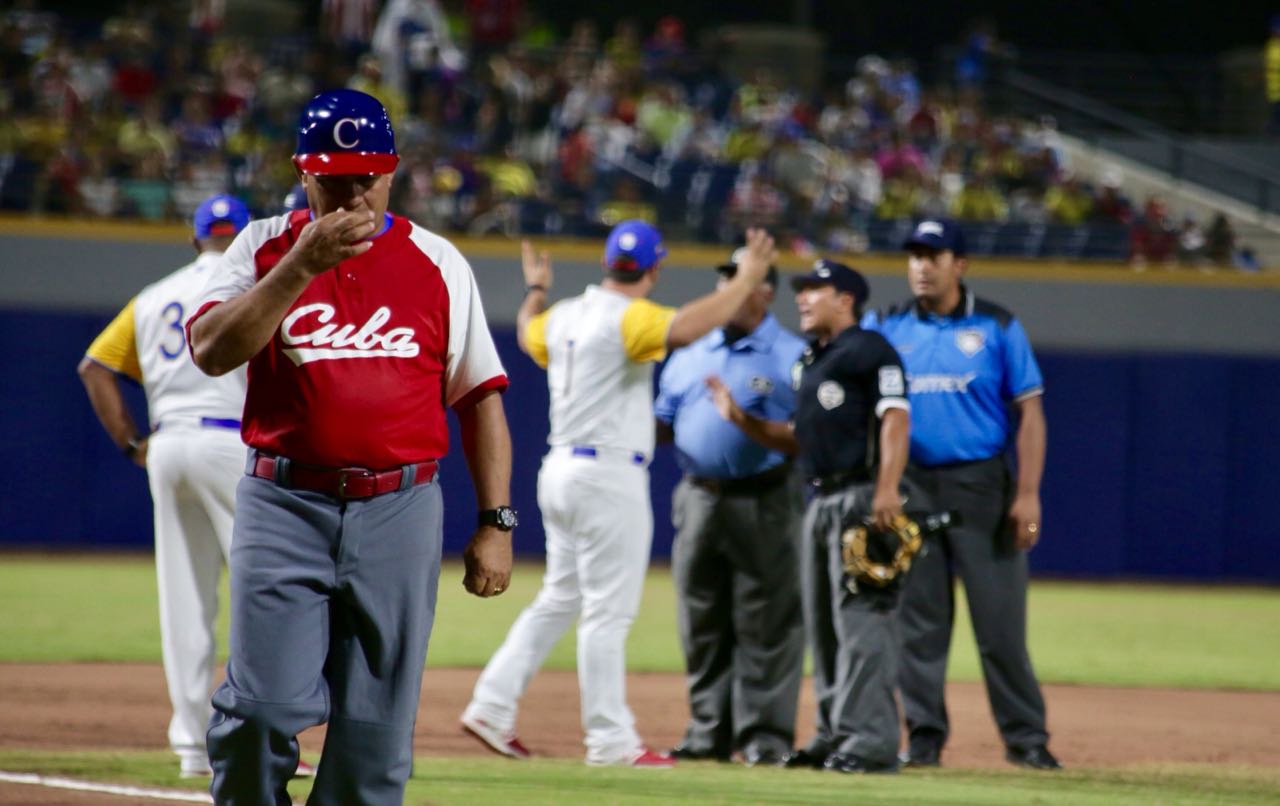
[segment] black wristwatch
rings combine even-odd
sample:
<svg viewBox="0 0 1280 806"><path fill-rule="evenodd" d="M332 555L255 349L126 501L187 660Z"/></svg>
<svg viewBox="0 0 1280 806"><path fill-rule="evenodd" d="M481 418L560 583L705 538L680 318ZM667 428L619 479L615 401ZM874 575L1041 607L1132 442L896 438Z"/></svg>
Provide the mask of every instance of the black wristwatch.
<svg viewBox="0 0 1280 806"><path fill-rule="evenodd" d="M126 457L133 458L141 448L147 438L140 435L136 435L130 438L126 444L121 450Z"/></svg>
<svg viewBox="0 0 1280 806"><path fill-rule="evenodd" d="M496 508L478 511L478 525L495 527L503 531L510 531L518 525L517 511L508 506L500 506Z"/></svg>

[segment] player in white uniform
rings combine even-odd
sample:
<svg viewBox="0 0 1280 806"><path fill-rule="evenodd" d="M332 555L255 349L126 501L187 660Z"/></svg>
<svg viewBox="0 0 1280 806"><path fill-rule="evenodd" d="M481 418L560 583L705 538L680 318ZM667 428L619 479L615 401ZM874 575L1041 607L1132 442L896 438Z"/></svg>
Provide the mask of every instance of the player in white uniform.
<svg viewBox="0 0 1280 806"><path fill-rule="evenodd" d="M205 743L216 650L214 628L220 572L230 550L235 489L243 473L247 453L239 432L246 388L245 369L216 378L208 377L193 364L186 345L184 322L199 301L209 276L219 270L222 252L251 219L248 209L236 198L220 194L203 202L194 214L196 260L142 290L92 343L78 369L97 416L114 442L138 465L147 468L154 509L155 545L163 662L173 713L168 736L184 778L211 774ZM143 385L151 428L140 432L126 408L118 383L121 375Z"/></svg>
<svg viewBox="0 0 1280 806"><path fill-rule="evenodd" d="M649 750L641 741L625 696L625 641L639 604L649 557L653 526L647 467L654 448L653 365L671 349L687 345L729 320L751 291L761 283L774 255L773 240L762 229L749 231L747 254L736 277L718 290L674 310L649 301L665 252L657 229L634 219L617 224L606 242L603 282L547 309L547 295L552 279L549 256L523 244L523 269L527 293L516 320L520 347L547 371L550 396L550 449L539 472L538 495L546 537L546 571L540 593L518 618L477 682L472 700L461 718L463 728L495 751L517 759L530 755L514 734L518 700L554 644L578 617L578 669L587 763L661 767L674 765L673 758Z"/></svg>

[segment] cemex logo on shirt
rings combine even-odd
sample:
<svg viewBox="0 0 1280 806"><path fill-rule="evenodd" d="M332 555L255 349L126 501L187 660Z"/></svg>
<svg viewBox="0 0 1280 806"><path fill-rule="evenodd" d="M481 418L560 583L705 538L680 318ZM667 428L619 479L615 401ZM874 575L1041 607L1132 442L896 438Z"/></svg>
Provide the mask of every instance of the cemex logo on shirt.
<svg viewBox="0 0 1280 806"><path fill-rule="evenodd" d="M913 395L931 393L952 393L967 394L969 384L978 377L976 372L969 372L961 375L941 374L908 375L909 392Z"/></svg>
<svg viewBox="0 0 1280 806"><path fill-rule="evenodd" d="M281 335L285 348L282 352L298 365L321 360L380 357L413 358L419 354L420 348L412 328L398 327L383 332L382 328L392 317L391 309L384 306L377 309L359 329L353 324L336 325L330 323L336 313L334 307L324 302L300 306L285 318L281 326Z"/></svg>

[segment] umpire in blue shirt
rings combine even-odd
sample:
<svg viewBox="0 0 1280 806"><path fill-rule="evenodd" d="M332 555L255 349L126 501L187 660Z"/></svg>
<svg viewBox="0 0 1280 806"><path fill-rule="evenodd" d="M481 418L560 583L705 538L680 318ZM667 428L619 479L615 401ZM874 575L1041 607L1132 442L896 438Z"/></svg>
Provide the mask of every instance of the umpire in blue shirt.
<svg viewBox="0 0 1280 806"><path fill-rule="evenodd" d="M727 760L737 750L748 765L782 763L793 742L804 649L796 541L803 495L789 457L752 440L720 416L710 393L711 385L727 387L748 411L771 420L790 421L795 403L790 374L806 344L769 314L779 275L772 269L725 327L672 354L661 375L655 409L659 441L674 441L679 465L685 474L674 492L672 514L676 532L671 565L678 599L679 632L686 663L690 718L683 740L671 753L678 758ZM717 267L722 284L736 275L736 259Z"/></svg>
<svg viewBox="0 0 1280 806"><path fill-rule="evenodd" d="M949 727L943 692L954 612L954 574L962 578L992 710L1011 763L1040 770L1061 767L1049 750L1044 701L1026 646L1027 553L1041 536L1040 484L1045 458L1046 435L1041 374L1022 325L1009 311L976 296L961 282L967 266L963 231L951 220L924 220L907 240L909 282L913 299L884 311L867 313L862 325L882 332L901 354L908 377L911 412L910 464L905 477L925 491L935 509L959 512L960 525L929 541L907 577L898 616L903 646L899 683L910 740L903 761L910 766L938 766ZM1010 472L1005 453L1012 441L1016 455L1016 475Z"/></svg>

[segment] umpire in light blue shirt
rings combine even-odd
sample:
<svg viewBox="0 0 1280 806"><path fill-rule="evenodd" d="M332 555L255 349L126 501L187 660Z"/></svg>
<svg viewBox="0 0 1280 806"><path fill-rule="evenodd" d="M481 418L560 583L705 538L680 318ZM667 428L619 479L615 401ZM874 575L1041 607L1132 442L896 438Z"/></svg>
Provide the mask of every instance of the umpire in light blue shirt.
<svg viewBox="0 0 1280 806"><path fill-rule="evenodd" d="M802 492L789 457L751 439L719 413L710 390L726 387L742 407L762 419L789 422L796 406L791 373L805 347L804 340L782 327L769 312L779 277L773 268L725 327L672 354L661 375L655 409L659 441L673 441L684 476L673 494L672 516L676 530L671 564L678 598L679 633L686 661L690 719L682 742L671 751L677 758L727 760L737 751L746 764L781 764L792 747L804 648L797 548ZM736 260L717 267L722 284L737 273Z"/></svg>
<svg viewBox="0 0 1280 806"><path fill-rule="evenodd" d="M1057 769L1060 765L1049 751L1044 701L1026 646L1027 553L1041 536L1040 482L1045 459L1046 427L1042 404L1043 380L1026 334L1012 312L976 296L961 282L967 267L964 232L951 220L922 220L904 246L908 253L908 277L913 298L895 307L865 315L863 328L881 331L899 353L906 369L911 407L910 462L905 478L922 488L934 509L959 512L960 522L938 538L930 538L908 575L898 613L903 647L898 683L911 740L903 761L909 766L937 766L949 729L943 690L954 614L954 575L962 577L991 705L1010 763L1037 769ZM1006 454L1013 445L1017 472L1011 474Z"/></svg>

